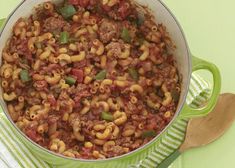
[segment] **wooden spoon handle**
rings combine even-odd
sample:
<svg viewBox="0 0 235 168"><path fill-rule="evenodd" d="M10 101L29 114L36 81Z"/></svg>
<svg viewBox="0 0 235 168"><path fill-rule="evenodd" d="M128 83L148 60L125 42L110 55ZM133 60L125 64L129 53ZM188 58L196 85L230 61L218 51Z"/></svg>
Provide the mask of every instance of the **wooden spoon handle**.
<svg viewBox="0 0 235 168"><path fill-rule="evenodd" d="M178 150L177 150L173 153L159 164L157 167L158 168L168 168L171 164L172 163L181 155L181 152Z"/></svg>

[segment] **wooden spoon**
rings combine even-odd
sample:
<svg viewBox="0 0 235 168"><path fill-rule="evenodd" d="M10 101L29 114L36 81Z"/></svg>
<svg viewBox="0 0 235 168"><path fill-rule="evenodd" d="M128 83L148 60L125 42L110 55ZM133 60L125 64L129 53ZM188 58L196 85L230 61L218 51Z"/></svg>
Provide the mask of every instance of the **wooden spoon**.
<svg viewBox="0 0 235 168"><path fill-rule="evenodd" d="M220 96L218 101L213 111L208 114L207 116L193 119L190 120L187 127L185 139L181 146L171 155L162 162L157 168L166 168L183 152L191 148L198 147L209 144L210 143L214 141L223 135L228 129L232 124L235 118L235 94L226 93L221 95Z"/></svg>

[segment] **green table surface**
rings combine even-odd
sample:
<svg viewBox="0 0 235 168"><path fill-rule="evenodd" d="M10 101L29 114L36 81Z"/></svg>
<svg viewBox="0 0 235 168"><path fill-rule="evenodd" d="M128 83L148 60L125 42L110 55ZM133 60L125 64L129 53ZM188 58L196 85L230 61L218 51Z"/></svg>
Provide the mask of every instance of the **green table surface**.
<svg viewBox="0 0 235 168"><path fill-rule="evenodd" d="M235 0L163 0L176 16L181 24L184 30L191 50L194 55L215 63L220 69L222 76L222 92L235 92L235 9L234 11L235 4ZM224 136L213 143L206 146L190 150L186 152L177 160L175 162L172 168L235 168L235 123ZM0 18L6 17L14 8L19 2L19 0L0 0Z"/></svg>

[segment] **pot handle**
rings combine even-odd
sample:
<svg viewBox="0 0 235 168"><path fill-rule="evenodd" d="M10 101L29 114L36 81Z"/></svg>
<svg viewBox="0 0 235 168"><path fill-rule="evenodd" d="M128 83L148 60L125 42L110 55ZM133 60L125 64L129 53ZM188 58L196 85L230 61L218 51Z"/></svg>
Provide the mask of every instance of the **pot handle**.
<svg viewBox="0 0 235 168"><path fill-rule="evenodd" d="M5 18L1 19L0 20L0 29L1 27L5 21Z"/></svg>
<svg viewBox="0 0 235 168"><path fill-rule="evenodd" d="M221 78L220 73L216 65L213 64L198 58L193 56L192 59L192 64L193 62L192 69L193 73L195 71L204 69L209 71L212 73L213 77L213 88L211 96L207 103L204 106L197 109L193 108L186 104L184 105L182 110L180 114L180 118L188 118L199 117L207 115L214 107L215 106L220 92L221 86Z"/></svg>

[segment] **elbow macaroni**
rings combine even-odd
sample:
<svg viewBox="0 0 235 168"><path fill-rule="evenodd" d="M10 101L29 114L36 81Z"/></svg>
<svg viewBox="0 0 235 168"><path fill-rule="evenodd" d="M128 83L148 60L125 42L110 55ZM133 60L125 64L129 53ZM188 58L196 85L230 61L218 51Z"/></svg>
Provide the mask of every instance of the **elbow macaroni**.
<svg viewBox="0 0 235 168"><path fill-rule="evenodd" d="M53 139L51 142L50 150L55 151L59 152L57 153L62 153L66 150L66 146L64 142L59 139Z"/></svg>
<svg viewBox="0 0 235 168"><path fill-rule="evenodd" d="M84 106L80 112L81 115L83 115L87 113L88 111L89 113L90 107L91 106L89 101L87 99L83 101Z"/></svg>
<svg viewBox="0 0 235 168"><path fill-rule="evenodd" d="M127 120L127 116L125 112L116 111L113 115L114 119L114 123L117 125L121 125L125 123Z"/></svg>
<svg viewBox="0 0 235 168"><path fill-rule="evenodd" d="M15 92L11 92L10 94L4 93L3 95L3 99L6 101L12 101L17 98L17 94L16 96Z"/></svg>
<svg viewBox="0 0 235 168"><path fill-rule="evenodd" d="M135 84L131 86L130 89L131 92L139 92L137 93L142 94L144 90L143 90L142 86L138 85L139 84Z"/></svg>
<svg viewBox="0 0 235 168"><path fill-rule="evenodd" d="M73 122L73 134L78 141L84 141L85 139L84 135L83 135L80 133L81 129L81 124L78 120L75 120L74 124Z"/></svg>
<svg viewBox="0 0 235 168"><path fill-rule="evenodd" d="M162 103L163 106L166 106L170 104L172 100L172 97L170 92L167 92L163 95L165 95L165 97Z"/></svg>
<svg viewBox="0 0 235 168"><path fill-rule="evenodd" d="M104 111L107 112L109 111L109 104L107 102L103 101L100 101L96 103L96 107L98 108L98 107L102 106Z"/></svg>
<svg viewBox="0 0 235 168"><path fill-rule="evenodd" d="M74 62L79 62L85 59L86 53L85 55L85 51L81 51L79 55L77 55L71 56L71 61Z"/></svg>
<svg viewBox="0 0 235 168"><path fill-rule="evenodd" d="M46 59L50 56L51 52L51 51L47 49L47 50L42 53L39 57L41 60L45 60Z"/></svg>
<svg viewBox="0 0 235 168"><path fill-rule="evenodd" d="M144 43L140 48L141 51L143 51L142 55L138 58L142 61L143 61L147 59L149 55L150 50L149 52L149 50L148 43Z"/></svg>
<svg viewBox="0 0 235 168"><path fill-rule="evenodd" d="M125 49L124 50L119 57L119 58L124 59L128 58L130 55L130 45L129 44L125 44L124 47Z"/></svg>
<svg viewBox="0 0 235 168"><path fill-rule="evenodd" d="M4 60L10 63L11 62L15 62L15 58L11 55L6 52L2 52L4 53L2 55Z"/></svg>
<svg viewBox="0 0 235 168"><path fill-rule="evenodd" d="M53 85L57 84L60 80L61 79L61 75L57 73L54 73L52 77L50 76L45 76L45 81L50 84Z"/></svg>
<svg viewBox="0 0 235 168"><path fill-rule="evenodd" d="M94 47L91 48L91 53L95 54L99 56L101 56L104 52L104 46L102 42L101 42L97 39L96 38L93 42Z"/></svg>
<svg viewBox="0 0 235 168"><path fill-rule="evenodd" d="M24 108L25 102L24 97L23 96L19 96L18 99L18 103L15 107L15 110L18 111L22 110Z"/></svg>
<svg viewBox="0 0 235 168"><path fill-rule="evenodd" d="M110 137L112 132L112 127L108 126L107 126L101 134L101 132L97 132L96 135L97 138L101 140L104 140Z"/></svg>
<svg viewBox="0 0 235 168"><path fill-rule="evenodd" d="M38 21L34 21L34 33L33 31L34 36L38 36L40 34L40 30L41 28L40 23Z"/></svg>

